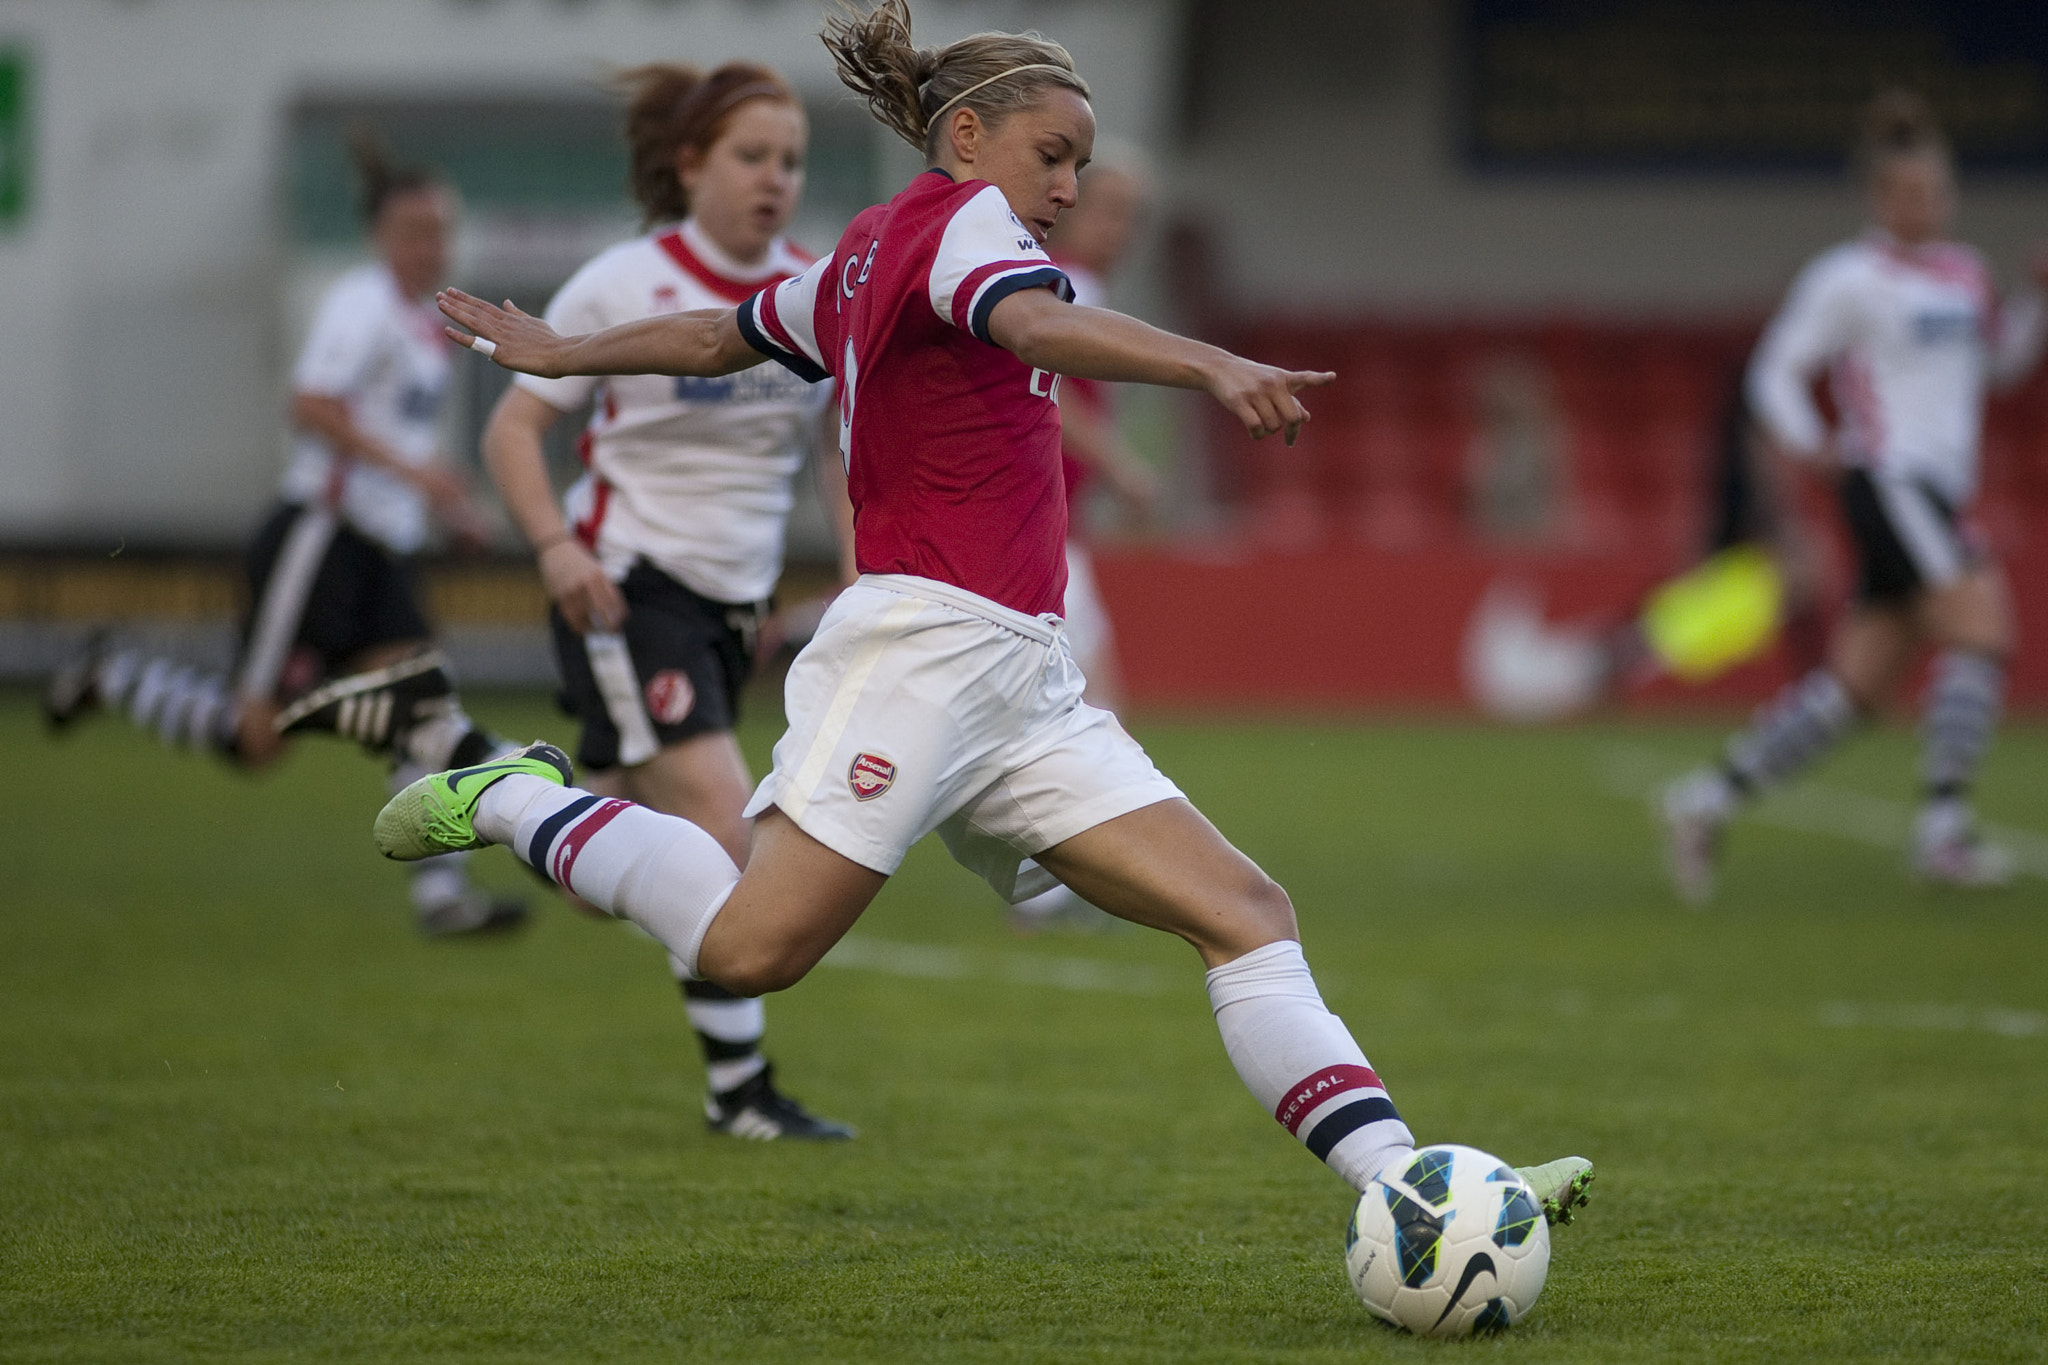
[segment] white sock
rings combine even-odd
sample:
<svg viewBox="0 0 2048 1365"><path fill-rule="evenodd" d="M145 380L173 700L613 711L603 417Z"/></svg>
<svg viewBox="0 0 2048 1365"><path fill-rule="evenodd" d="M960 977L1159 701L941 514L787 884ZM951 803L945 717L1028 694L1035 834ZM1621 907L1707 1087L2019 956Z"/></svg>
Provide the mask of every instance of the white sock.
<svg viewBox="0 0 2048 1365"><path fill-rule="evenodd" d="M480 837L504 845L545 876L606 911L640 926L667 949L680 974L695 976L698 950L711 922L739 880L739 869L711 835L688 821L627 802L555 785L529 774L515 774L495 782L478 802L473 826Z"/></svg>
<svg viewBox="0 0 2048 1365"><path fill-rule="evenodd" d="M1345 1024L1325 1007L1297 942L1285 939L1255 950L1208 972L1206 982L1226 1051L1243 1082L1276 1119L1357 1190L1361 1190L1382 1167L1413 1150L1413 1138Z"/></svg>

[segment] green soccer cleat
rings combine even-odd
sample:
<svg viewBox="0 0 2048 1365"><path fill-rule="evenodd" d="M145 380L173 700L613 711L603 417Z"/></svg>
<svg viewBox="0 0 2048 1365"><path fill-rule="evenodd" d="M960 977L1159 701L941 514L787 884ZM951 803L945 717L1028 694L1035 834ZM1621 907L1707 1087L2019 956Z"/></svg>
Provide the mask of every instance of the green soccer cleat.
<svg viewBox="0 0 2048 1365"><path fill-rule="evenodd" d="M1548 1223L1552 1225L1566 1225L1574 1221L1576 1209L1586 1205L1594 1173L1592 1162L1583 1157L1569 1156L1538 1165L1516 1168L1516 1172L1528 1183L1541 1205Z"/></svg>
<svg viewBox="0 0 2048 1365"><path fill-rule="evenodd" d="M470 767L432 774L412 783L388 801L376 818L372 834L379 851L393 860L410 861L486 846L474 831L473 822L478 798L496 782L514 774L528 774L564 787L574 776L571 761L561 749L541 741L495 760Z"/></svg>

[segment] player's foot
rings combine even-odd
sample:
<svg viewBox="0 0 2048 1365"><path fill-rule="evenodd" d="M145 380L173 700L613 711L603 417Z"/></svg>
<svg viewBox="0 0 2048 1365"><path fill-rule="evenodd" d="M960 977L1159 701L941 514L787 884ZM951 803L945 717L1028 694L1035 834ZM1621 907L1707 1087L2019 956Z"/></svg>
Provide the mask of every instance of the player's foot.
<svg viewBox="0 0 2048 1365"><path fill-rule="evenodd" d="M1912 860L1914 873L1931 884L1968 889L2002 888L2011 884L2016 870L2013 856L2003 848L1984 842L1967 807L1958 802L1940 801L1927 805L1916 819Z"/></svg>
<svg viewBox="0 0 2048 1365"><path fill-rule="evenodd" d="M1594 1179L1593 1165L1587 1158L1571 1156L1534 1166L1516 1168L1517 1173L1528 1183L1543 1209L1547 1222L1553 1225L1568 1225L1574 1221L1575 1210L1588 1204L1589 1189Z"/></svg>
<svg viewBox="0 0 2048 1365"><path fill-rule="evenodd" d="M100 681L102 669L108 655L110 637L106 631L94 631L82 646L55 671L46 682L42 699L42 712L46 728L53 733L61 732L81 717L99 708L102 700Z"/></svg>
<svg viewBox="0 0 2048 1365"><path fill-rule="evenodd" d="M458 895L444 901L415 908L415 922L422 935L432 938L501 934L522 928L529 918L529 905L521 898L492 894L479 887L469 886Z"/></svg>
<svg viewBox="0 0 2048 1365"><path fill-rule="evenodd" d="M1704 905L1712 898L1722 831L1733 809L1726 779L1713 770L1700 770L1670 784L1662 794L1661 815L1665 829L1668 870L1680 899L1695 907Z"/></svg>
<svg viewBox="0 0 2048 1365"><path fill-rule="evenodd" d="M705 1106L707 1126L714 1132L756 1140L790 1139L816 1141L846 1141L856 1136L851 1126L811 1114L800 1103L774 1088L772 1064L732 1090L707 1095Z"/></svg>
<svg viewBox="0 0 2048 1365"><path fill-rule="evenodd" d="M411 861L484 846L486 842L475 833L473 822L478 798L495 783L514 774L534 775L557 785L568 786L574 771L567 755L551 744L536 742L492 762L430 775L412 783L390 799L377 816L372 832L377 848L389 859Z"/></svg>
<svg viewBox="0 0 2048 1365"><path fill-rule="evenodd" d="M454 691L443 654L432 649L381 668L338 678L310 692L279 713L273 727L279 735L313 732L332 733L375 749L387 749L423 718L444 707Z"/></svg>

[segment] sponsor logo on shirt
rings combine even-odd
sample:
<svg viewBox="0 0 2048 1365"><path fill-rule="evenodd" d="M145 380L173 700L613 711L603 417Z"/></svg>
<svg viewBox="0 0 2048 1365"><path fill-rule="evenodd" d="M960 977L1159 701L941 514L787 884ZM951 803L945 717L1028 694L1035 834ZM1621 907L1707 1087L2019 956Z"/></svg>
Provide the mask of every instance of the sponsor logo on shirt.
<svg viewBox="0 0 2048 1365"><path fill-rule="evenodd" d="M439 412L443 394L443 388L414 384L403 389L399 396L397 406L402 418L409 421L422 422L433 420Z"/></svg>
<svg viewBox="0 0 2048 1365"><path fill-rule="evenodd" d="M644 693L648 714L655 723L667 725L679 724L691 714L696 699L693 684L686 673L677 669L668 669L657 673L645 682Z"/></svg>
<svg viewBox="0 0 2048 1365"><path fill-rule="evenodd" d="M779 365L760 365L732 375L711 378L686 376L675 378L673 391L675 399L683 402L751 404L799 402L811 384Z"/></svg>
<svg viewBox="0 0 2048 1365"><path fill-rule="evenodd" d="M872 800L886 792L894 782L898 770L893 762L878 755L862 752L856 756L850 767L848 775L849 786L857 800L864 801Z"/></svg>
<svg viewBox="0 0 2048 1365"><path fill-rule="evenodd" d="M1915 340L1924 345L1950 344L1975 340L1978 333L1978 321L1974 312L1962 310L1930 310L1915 314L1912 321Z"/></svg>

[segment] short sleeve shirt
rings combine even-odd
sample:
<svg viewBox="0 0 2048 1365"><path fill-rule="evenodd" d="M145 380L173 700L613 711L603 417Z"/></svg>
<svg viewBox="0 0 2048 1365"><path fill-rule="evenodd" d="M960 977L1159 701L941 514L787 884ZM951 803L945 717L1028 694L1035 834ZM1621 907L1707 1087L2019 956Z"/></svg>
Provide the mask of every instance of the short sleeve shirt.
<svg viewBox="0 0 2048 1365"><path fill-rule="evenodd" d="M1024 288L1049 288L1071 299L1070 283L993 185L924 172L890 202L859 214L828 258L741 306L738 324L751 345L802 377L839 379L840 438L856 520L855 553L861 572L910 574L949 583L1026 614L1059 614L1064 601L1066 512L1056 375L1034 369L992 341L988 321L998 303Z"/></svg>
<svg viewBox="0 0 2048 1365"><path fill-rule="evenodd" d="M323 298L292 374L295 393L342 400L356 426L409 464L431 462L439 447L439 424L451 366L442 321L431 299L414 300L404 297L387 266L375 262L345 272ZM322 436L300 432L280 487L283 498L294 503L330 505L349 525L397 553L410 554L423 547L429 529L425 498L411 485L383 469L336 454Z"/></svg>
<svg viewBox="0 0 2048 1365"><path fill-rule="evenodd" d="M563 412L596 400L579 448L589 472L568 494L570 521L616 581L643 558L703 596L734 604L768 599L781 572L793 483L831 388L770 365L719 378L640 376L540 378L520 375L517 385ZM614 246L588 262L557 291L545 319L562 334L589 332L662 314L733 305L804 270L813 258L779 238L758 268L746 269L722 255L691 223Z"/></svg>

